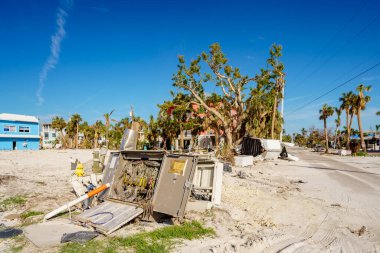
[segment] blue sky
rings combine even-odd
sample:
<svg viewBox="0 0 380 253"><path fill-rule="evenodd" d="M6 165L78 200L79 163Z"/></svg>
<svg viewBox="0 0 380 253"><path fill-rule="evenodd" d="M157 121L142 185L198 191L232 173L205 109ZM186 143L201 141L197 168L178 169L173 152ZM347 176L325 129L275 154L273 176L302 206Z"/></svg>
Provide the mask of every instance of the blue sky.
<svg viewBox="0 0 380 253"><path fill-rule="evenodd" d="M0 112L38 115L42 121L47 121L54 115L66 116L78 112L90 123L115 108L114 116L117 120L128 115L130 106L134 106L136 114L146 118L157 113L157 104L170 97L169 92L173 88L171 78L176 69L178 55L182 54L188 59L194 58L214 42L219 42L231 63L241 69L244 74L254 75L265 65L271 43L282 44L286 75L285 128L288 133L312 126L323 127L318 118L318 111L324 102L336 106L341 92L352 90L361 82L372 85L372 100L364 113L364 127L374 129L379 120L374 113L380 110L380 67L373 70L308 106L293 113L294 109L310 101L330 89L380 61L380 2L375 0L349 1L273 1L139 1L121 0L117 1L85 0L70 1L14 0L3 0L0 9ZM64 10L64 33L57 34L57 17L60 9ZM52 56L51 39L55 34L60 48L59 53ZM46 73L42 87L40 78L45 69ZM207 91L215 91L215 87L207 87ZM43 101L39 100L37 94L39 90ZM49 57L56 60L47 64ZM333 124L333 118L328 123Z"/></svg>

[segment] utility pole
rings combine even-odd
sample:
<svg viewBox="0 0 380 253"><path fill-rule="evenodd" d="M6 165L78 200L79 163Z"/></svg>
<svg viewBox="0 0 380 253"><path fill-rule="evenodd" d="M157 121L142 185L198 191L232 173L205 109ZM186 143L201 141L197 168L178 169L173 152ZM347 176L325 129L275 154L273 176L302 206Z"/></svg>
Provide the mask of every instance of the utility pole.
<svg viewBox="0 0 380 253"><path fill-rule="evenodd" d="M284 94L285 96L284 92L285 84L283 76L285 74L281 73L280 74L280 80L282 84L282 91L281 108L281 116L283 119L282 123L281 124L280 138L279 138L282 143L283 135L283 130L284 118L283 114L284 116Z"/></svg>

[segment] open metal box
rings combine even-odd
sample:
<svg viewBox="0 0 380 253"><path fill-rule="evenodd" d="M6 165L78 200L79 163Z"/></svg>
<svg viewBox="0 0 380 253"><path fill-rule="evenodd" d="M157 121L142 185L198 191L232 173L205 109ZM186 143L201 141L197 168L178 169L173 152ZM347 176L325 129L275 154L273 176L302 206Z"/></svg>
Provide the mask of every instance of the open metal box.
<svg viewBox="0 0 380 253"><path fill-rule="evenodd" d="M210 208L214 206L219 206L221 203L222 181L223 175L223 164L219 162L206 158L199 157L198 162L195 169L195 174L193 180L193 184L189 201L186 210L189 211L203 211Z"/></svg>
<svg viewBox="0 0 380 253"><path fill-rule="evenodd" d="M143 214L143 219L149 220L153 214L162 214L177 217L182 217L185 211L186 205L191 191L194 174L198 159L198 156L188 155L166 154L162 151L119 151L111 154L109 161L104 173L104 183L111 183L111 187L103 195L104 202L93 208L85 211L79 215L73 217L74 220L91 226L103 234L109 234L116 230L136 217Z"/></svg>

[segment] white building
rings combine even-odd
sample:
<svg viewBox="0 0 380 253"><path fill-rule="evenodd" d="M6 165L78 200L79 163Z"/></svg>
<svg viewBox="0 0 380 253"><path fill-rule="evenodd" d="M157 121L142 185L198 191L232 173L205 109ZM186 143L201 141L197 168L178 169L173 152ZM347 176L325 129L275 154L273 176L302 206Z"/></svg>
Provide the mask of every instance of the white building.
<svg viewBox="0 0 380 253"><path fill-rule="evenodd" d="M59 140L57 139L59 136L59 132L52 128L52 124L50 123L43 123L41 128L42 146L44 148L55 148L56 143L57 144L60 144Z"/></svg>

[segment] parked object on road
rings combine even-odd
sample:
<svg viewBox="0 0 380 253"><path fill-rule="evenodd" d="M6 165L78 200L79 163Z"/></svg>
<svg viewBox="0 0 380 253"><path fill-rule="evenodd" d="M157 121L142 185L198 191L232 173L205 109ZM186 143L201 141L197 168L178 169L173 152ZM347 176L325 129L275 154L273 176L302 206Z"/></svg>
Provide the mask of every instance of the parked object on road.
<svg viewBox="0 0 380 253"><path fill-rule="evenodd" d="M342 156L346 156L351 155L351 150L348 150L340 149L338 152L339 155Z"/></svg>
<svg viewBox="0 0 380 253"><path fill-rule="evenodd" d="M314 151L317 152L325 152L326 148L325 150L325 147L319 144L318 144L314 147Z"/></svg>

